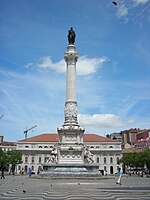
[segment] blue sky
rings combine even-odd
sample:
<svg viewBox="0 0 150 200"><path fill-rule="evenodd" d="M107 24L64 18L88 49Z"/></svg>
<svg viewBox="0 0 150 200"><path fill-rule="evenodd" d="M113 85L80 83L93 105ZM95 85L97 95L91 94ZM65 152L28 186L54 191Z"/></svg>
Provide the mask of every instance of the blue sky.
<svg viewBox="0 0 150 200"><path fill-rule="evenodd" d="M78 115L79 124L86 129L86 133L95 133L104 136L108 133L117 132L125 129L134 128L150 128L150 0L131 0L117 1L118 5L114 6L110 0L78 0L74 1L66 0L0 0L0 115L4 114L0 121L0 134L5 136L5 140L17 141L24 138L23 131L27 128L37 125L33 132L28 132L28 137L44 133L56 133L58 128L64 123L65 83L65 69L64 52L67 48L67 37L68 31L72 25L77 35L75 44L79 54L79 58L77 64L77 97L79 117Z"/></svg>

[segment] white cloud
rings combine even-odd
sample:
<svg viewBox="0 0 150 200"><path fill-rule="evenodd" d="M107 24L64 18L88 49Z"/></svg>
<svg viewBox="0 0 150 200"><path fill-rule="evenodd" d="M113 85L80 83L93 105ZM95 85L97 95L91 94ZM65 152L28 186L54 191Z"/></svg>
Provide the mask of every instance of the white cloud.
<svg viewBox="0 0 150 200"><path fill-rule="evenodd" d="M126 4L121 4L118 8L117 12L117 16L120 17L122 17L128 15L128 8L124 5Z"/></svg>
<svg viewBox="0 0 150 200"><path fill-rule="evenodd" d="M37 63L37 67L41 68L42 69L51 69L55 70L60 73L65 72L65 61L63 59L58 62L54 63L53 62L50 56L47 56L43 57L40 59L38 65Z"/></svg>
<svg viewBox="0 0 150 200"><path fill-rule="evenodd" d="M126 121L122 120L119 116L112 114L95 114L91 115L85 114L86 115L80 114L78 115L79 123L83 126L94 126L104 128L117 128L122 127L128 125L132 125L136 122L132 119Z"/></svg>
<svg viewBox="0 0 150 200"><path fill-rule="evenodd" d="M133 0L135 3L135 5L141 5L145 4L150 1L150 0Z"/></svg>
<svg viewBox="0 0 150 200"><path fill-rule="evenodd" d="M86 75L94 73L100 68L101 68L104 63L110 60L106 57L94 58L89 58L86 56L82 56L81 58L80 56L77 66L77 74L80 75Z"/></svg>
<svg viewBox="0 0 150 200"><path fill-rule="evenodd" d="M106 57L94 58L89 58L86 56L82 56L78 59L77 66L77 74L80 75L87 75L95 73L98 69L102 67L102 65L106 62L110 60ZM45 56L40 59L38 65L37 63L38 68L45 69L52 69L60 73L64 73L66 70L66 64L64 60L63 59L58 62L53 62L50 56Z"/></svg>

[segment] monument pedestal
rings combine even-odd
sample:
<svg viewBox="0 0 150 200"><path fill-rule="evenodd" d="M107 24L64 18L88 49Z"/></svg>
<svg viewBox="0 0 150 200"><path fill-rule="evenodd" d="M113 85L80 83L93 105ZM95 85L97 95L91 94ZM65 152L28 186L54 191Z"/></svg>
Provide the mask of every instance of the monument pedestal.
<svg viewBox="0 0 150 200"><path fill-rule="evenodd" d="M84 164L84 151L85 147L83 143L83 139L84 129L80 128L79 125L74 125L69 126L63 125L63 127L59 128L58 131L59 136L60 140L60 144L59 144L57 149L58 151L58 161L57 159L58 164Z"/></svg>
<svg viewBox="0 0 150 200"><path fill-rule="evenodd" d="M97 177L101 176L100 172L99 171L99 166L96 164L44 164L43 167L43 171L40 175L43 177L76 177Z"/></svg>

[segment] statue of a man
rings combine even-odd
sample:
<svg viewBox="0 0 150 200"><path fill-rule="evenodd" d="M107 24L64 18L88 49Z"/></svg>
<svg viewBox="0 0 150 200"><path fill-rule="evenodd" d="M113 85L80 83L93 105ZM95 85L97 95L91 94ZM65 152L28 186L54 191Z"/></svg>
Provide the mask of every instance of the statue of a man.
<svg viewBox="0 0 150 200"><path fill-rule="evenodd" d="M73 27L72 26L68 32L68 40L69 44L74 44L76 35L74 29L73 31Z"/></svg>

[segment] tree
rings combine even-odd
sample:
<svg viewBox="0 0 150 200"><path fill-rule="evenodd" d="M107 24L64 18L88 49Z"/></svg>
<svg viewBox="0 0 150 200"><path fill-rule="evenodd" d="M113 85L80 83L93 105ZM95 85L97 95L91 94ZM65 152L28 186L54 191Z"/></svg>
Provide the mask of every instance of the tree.
<svg viewBox="0 0 150 200"><path fill-rule="evenodd" d="M143 152L136 152L130 153L122 157L118 162L118 164L121 164L122 163L127 166L131 167L135 167L137 169L138 167L143 168L144 168L144 164L146 164L148 167L150 163L149 159L150 155L148 158L149 152L149 150L147 150Z"/></svg>
<svg viewBox="0 0 150 200"><path fill-rule="evenodd" d="M16 165L17 164L23 163L22 162L22 155L19 151L15 150L8 151L6 152L1 149L0 150L0 169L4 167L6 168L4 169L8 168L9 164L13 165L12 166L11 171L12 169L13 174L14 173Z"/></svg>
<svg viewBox="0 0 150 200"><path fill-rule="evenodd" d="M9 162L9 158L6 152L4 152L0 147L0 166L3 167L1 166L6 166Z"/></svg>
<svg viewBox="0 0 150 200"><path fill-rule="evenodd" d="M142 152L142 156L144 161L144 167L146 164L147 169L150 169L150 149L148 148L147 148Z"/></svg>
<svg viewBox="0 0 150 200"><path fill-rule="evenodd" d="M148 170L149 168L150 170L150 149L146 148L148 149L146 149L142 152L131 152L128 154L124 156L120 159L119 158L118 164L122 164L121 163L127 166L131 167L135 167L137 169L138 167L143 168L144 168L145 164Z"/></svg>
<svg viewBox="0 0 150 200"><path fill-rule="evenodd" d="M12 151L8 151L7 154L9 158L9 164L13 165L12 166L11 170L14 175L15 167L16 169L16 164L18 164L22 163L22 156L21 152L20 152L16 150L10 150Z"/></svg>

